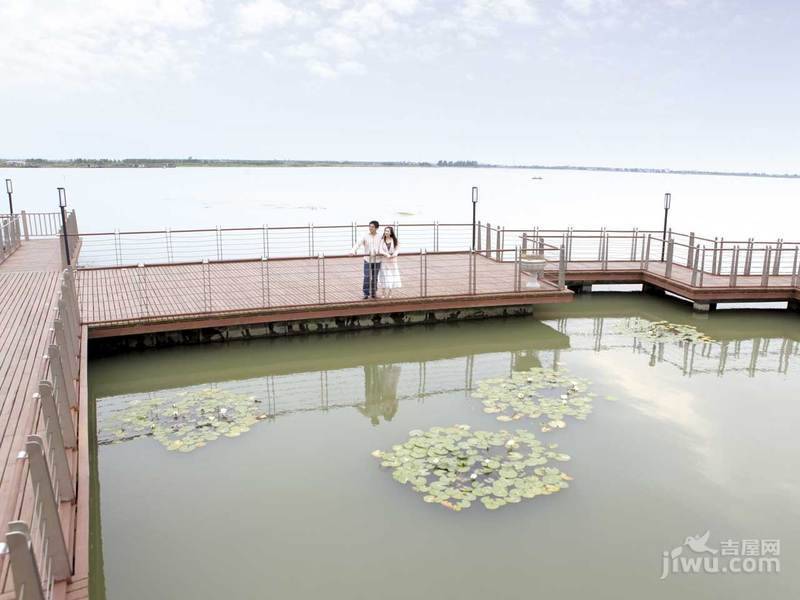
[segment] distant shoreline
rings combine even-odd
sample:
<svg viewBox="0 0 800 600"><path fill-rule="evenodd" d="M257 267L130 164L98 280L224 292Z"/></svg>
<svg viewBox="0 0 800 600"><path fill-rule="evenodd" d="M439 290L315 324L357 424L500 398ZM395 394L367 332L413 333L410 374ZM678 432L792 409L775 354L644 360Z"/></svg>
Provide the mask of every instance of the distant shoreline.
<svg viewBox="0 0 800 600"><path fill-rule="evenodd" d="M232 167L297 168L328 167L349 167L432 168L478 168L538 170L576 171L657 174L692 175L794 179L800 179L800 173L782 173L719 171L633 167L581 166L571 165L510 165L483 163L472 161L407 162L397 161L322 161L300 160L242 160L220 159L141 159L133 158L116 160L108 159L82 159L60 160L32 159L0 159L0 168L154 168L209 167L219 168Z"/></svg>

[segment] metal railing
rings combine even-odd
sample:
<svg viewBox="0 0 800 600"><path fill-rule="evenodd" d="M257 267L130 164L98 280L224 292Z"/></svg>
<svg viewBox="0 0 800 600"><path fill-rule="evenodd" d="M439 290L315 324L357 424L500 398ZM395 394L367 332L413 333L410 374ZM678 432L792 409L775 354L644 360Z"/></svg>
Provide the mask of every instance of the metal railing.
<svg viewBox="0 0 800 600"><path fill-rule="evenodd" d="M29 434L24 448L20 449L13 477L17 493L10 493L8 503L4 506L1 523L7 523L4 544L0 544L0 558L10 561L16 598L48 600L53 597L56 582L68 579L72 572L72 560L59 513L65 502L71 507L76 497L75 480L69 466L67 450L77 447L77 426L75 417L78 406L77 382L80 368L80 324L74 278L71 270L64 270L61 280L61 287L50 332L48 349L43 359L40 384L32 399L41 410L39 435ZM17 502L20 497L30 498L18 507Z"/></svg>
<svg viewBox="0 0 800 600"><path fill-rule="evenodd" d="M0 263L2 263L18 249L21 243L22 234L21 236L20 215L0 215Z"/></svg>
<svg viewBox="0 0 800 600"><path fill-rule="evenodd" d="M780 240L773 242L760 242L750 239L743 241L725 241L720 238L704 238L693 233L685 234L669 231L665 240L663 233L636 229L628 230L546 230L542 229L520 230L486 229L485 236L487 247L490 239L502 240L510 236L520 239L523 247L544 243L557 244L565 248L567 271L587 271L642 270L695 288L757 288L776 287L797 288L800 280L800 243Z"/></svg>
<svg viewBox="0 0 800 600"><path fill-rule="evenodd" d="M289 227L262 226L235 228L176 229L88 233L70 232L70 235L80 239L81 245L79 264L83 267L133 266L139 264L169 264L205 260L231 260L271 258L314 258L320 255L340 255L352 248L365 234L367 226L352 223L345 225L309 225ZM435 222L423 224L407 223L387 223L395 228L404 252L412 252L426 249L433 252L444 251L470 250L472 224L447 224Z"/></svg>
<svg viewBox="0 0 800 600"><path fill-rule="evenodd" d="M374 293L396 300L412 300L443 297L495 296L528 292L531 274L527 272L523 254L516 248L512 250L495 250L491 259L470 251L415 252L400 254L393 263L384 258L381 264L375 258L346 255L326 256L321 254L314 259L272 258L223 261L213 260L105 269L79 269L78 288L85 323L133 321L161 318L230 313L356 302ZM541 274L534 283L542 290L564 290L565 265L562 249L548 247L543 250ZM385 287L383 280L397 272L402 288ZM95 300L115 288L114 297L100 304Z"/></svg>

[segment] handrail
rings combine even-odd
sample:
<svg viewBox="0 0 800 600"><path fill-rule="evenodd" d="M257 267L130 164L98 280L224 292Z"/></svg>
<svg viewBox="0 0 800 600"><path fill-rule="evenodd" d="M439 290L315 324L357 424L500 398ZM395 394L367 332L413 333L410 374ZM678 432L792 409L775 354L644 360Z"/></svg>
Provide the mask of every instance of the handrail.
<svg viewBox="0 0 800 600"><path fill-rule="evenodd" d="M41 363L41 381L32 400L39 408L43 425L42 436L30 434L24 448L20 448L12 479L15 492L9 495L6 504L0 508L0 527L4 528L5 544L0 545L0 561L9 560L17 598L51 598L56 583L70 578L72 567L72 557L64 537L59 511L60 503L71 503L75 498L75 480L67 459L67 449L76 447L77 441L72 412L77 409L76 384L79 376L80 328L78 301L73 272L65 269L60 280L61 286L49 336L49 348ZM26 482L31 485L33 513L28 520L15 520L21 507L17 503Z"/></svg>

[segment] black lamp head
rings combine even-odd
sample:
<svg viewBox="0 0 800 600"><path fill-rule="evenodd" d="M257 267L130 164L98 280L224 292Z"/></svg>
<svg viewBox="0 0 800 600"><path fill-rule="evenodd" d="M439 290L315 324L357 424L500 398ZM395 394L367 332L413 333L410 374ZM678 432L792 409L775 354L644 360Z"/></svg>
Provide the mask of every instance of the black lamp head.
<svg viewBox="0 0 800 600"><path fill-rule="evenodd" d="M59 200L59 206L63 208L67 206L66 192L64 187L58 187L57 190L58 190Z"/></svg>
<svg viewBox="0 0 800 600"><path fill-rule="evenodd" d="M13 193L13 187L12 180L8 178L6 180L5 178L6 189L9 194Z"/></svg>
<svg viewBox="0 0 800 600"><path fill-rule="evenodd" d="M665 193L664 200L664 206L665 210L670 209L671 203L671 193Z"/></svg>
<svg viewBox="0 0 800 600"><path fill-rule="evenodd" d="M472 188L472 202L477 204L478 200L478 187L474 186Z"/></svg>

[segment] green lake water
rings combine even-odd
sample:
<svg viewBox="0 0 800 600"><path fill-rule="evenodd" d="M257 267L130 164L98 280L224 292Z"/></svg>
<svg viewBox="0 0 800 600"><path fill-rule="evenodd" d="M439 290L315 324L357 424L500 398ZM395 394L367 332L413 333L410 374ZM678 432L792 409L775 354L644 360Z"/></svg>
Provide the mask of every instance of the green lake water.
<svg viewBox="0 0 800 600"><path fill-rule="evenodd" d="M535 317L155 350L90 360L90 393L95 400L99 444L95 464L93 550L96 596L112 600L208 598L353 599L677 598L790 599L800 594L800 317L780 311L719 311L707 317L696 316L676 301L628 294L596 294L559 308L537 308ZM526 429L572 458L556 466L573 477L567 489L488 511L478 502L460 513L426 501L408 485L399 484L371 453L407 441L410 430L467 423L474 430ZM190 452L171 451L150 435L119 436L107 426L132 406L167 404L198 393L249 399L259 419L237 437L222 437ZM498 421L470 391L481 382L537 367L562 370L590 382L593 410L584 422L565 417L566 428L542 432L539 420ZM747 540L779 540L780 573L669 573L663 580L664 554L681 546L681 556L715 556L723 567L732 557L721 552ZM629 329L635 318L693 325L715 341L694 343L651 339ZM708 531L710 553L695 553L683 542Z"/></svg>

